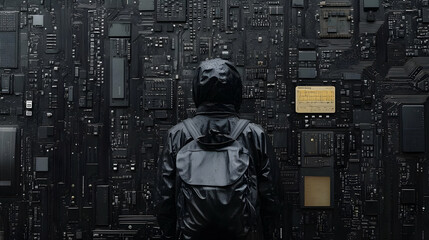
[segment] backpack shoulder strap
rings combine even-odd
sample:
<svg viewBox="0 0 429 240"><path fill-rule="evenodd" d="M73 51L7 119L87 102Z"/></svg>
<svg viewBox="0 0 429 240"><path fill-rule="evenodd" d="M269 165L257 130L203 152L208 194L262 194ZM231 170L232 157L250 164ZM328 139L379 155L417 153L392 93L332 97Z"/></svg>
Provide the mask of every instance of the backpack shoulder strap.
<svg viewBox="0 0 429 240"><path fill-rule="evenodd" d="M237 124L233 131L231 132L230 137L235 140L237 139L247 126L248 125L250 121L249 120L241 119L237 122Z"/></svg>
<svg viewBox="0 0 429 240"><path fill-rule="evenodd" d="M196 140L200 137L202 136L202 135L197 128L195 124L192 120L188 118L189 119L185 119L183 122L186 128L189 132L194 140Z"/></svg>

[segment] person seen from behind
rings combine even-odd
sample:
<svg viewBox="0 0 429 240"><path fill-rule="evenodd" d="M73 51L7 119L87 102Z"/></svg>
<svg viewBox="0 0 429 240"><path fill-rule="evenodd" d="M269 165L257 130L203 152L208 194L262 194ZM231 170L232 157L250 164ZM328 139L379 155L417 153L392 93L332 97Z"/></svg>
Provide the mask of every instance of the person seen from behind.
<svg viewBox="0 0 429 240"><path fill-rule="evenodd" d="M274 231L279 219L278 168L269 138L261 126L239 118L239 111L242 100L242 84L240 74L231 62L218 58L203 61L196 70L193 82L193 99L197 108L195 117L189 118L172 127L168 133L158 161L157 190L157 200L156 204L157 218L164 239L183 239L202 240L218 239L222 240L261 239L268 240L273 239Z"/></svg>

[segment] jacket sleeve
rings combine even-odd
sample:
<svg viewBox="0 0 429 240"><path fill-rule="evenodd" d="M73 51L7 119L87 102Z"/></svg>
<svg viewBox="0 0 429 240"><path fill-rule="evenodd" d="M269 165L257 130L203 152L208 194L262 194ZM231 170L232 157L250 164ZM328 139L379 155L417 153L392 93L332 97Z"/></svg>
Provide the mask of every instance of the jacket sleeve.
<svg viewBox="0 0 429 240"><path fill-rule="evenodd" d="M176 172L175 159L173 151L172 140L170 130L167 136L163 149L158 159L158 166L156 196L157 200L156 209L158 223L162 232L163 239L175 239L176 228L175 189L176 181L175 183Z"/></svg>
<svg viewBox="0 0 429 240"><path fill-rule="evenodd" d="M273 238L274 231L280 220L280 212L279 187L279 168L276 160L271 142L268 136L265 132L262 132L260 139L260 159L258 173L259 196L261 200L261 216L264 238L266 240L274 239Z"/></svg>

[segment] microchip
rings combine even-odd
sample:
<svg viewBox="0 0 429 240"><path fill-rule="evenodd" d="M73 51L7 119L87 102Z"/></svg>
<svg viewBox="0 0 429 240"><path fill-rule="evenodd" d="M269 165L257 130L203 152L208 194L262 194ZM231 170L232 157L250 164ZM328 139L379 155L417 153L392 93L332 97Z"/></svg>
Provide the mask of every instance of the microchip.
<svg viewBox="0 0 429 240"><path fill-rule="evenodd" d="M302 168L328 167L333 166L334 138L334 133L330 131L303 131L301 137L301 152Z"/></svg>
<svg viewBox="0 0 429 240"><path fill-rule="evenodd" d="M379 0L364 0L364 9L378 9L379 7Z"/></svg>
<svg viewBox="0 0 429 240"><path fill-rule="evenodd" d="M365 203L365 211L364 211L366 215L378 215L379 205L377 200L366 200Z"/></svg>
<svg viewBox="0 0 429 240"><path fill-rule="evenodd" d="M0 68L16 68L18 65L18 22L19 24L18 16L18 12L14 11L0 11Z"/></svg>
<svg viewBox="0 0 429 240"><path fill-rule="evenodd" d="M416 193L415 189L402 189L401 192L401 203L404 204L415 204L416 200Z"/></svg>
<svg viewBox="0 0 429 240"><path fill-rule="evenodd" d="M131 35L131 25L128 23L111 23L109 27L109 37L130 37Z"/></svg>
<svg viewBox="0 0 429 240"><path fill-rule="evenodd" d="M282 15L284 14L284 10L283 6L271 6L270 5L269 10L270 15Z"/></svg>
<svg viewBox="0 0 429 240"><path fill-rule="evenodd" d="M324 38L349 38L352 36L351 32L352 30L351 25L353 13L351 8L345 4L331 4L331 7L325 7L321 8L320 21L320 26L319 37Z"/></svg>
<svg viewBox="0 0 429 240"><path fill-rule="evenodd" d="M77 223L79 220L79 208L75 207L69 207L68 210L68 221L71 223Z"/></svg>
<svg viewBox="0 0 429 240"><path fill-rule="evenodd" d="M316 51L299 51L299 53L298 57L299 61L316 61L316 55L317 57Z"/></svg>
<svg viewBox="0 0 429 240"><path fill-rule="evenodd" d="M429 8L425 7L427 8L423 8L422 11L423 12L422 17L423 23L429 23Z"/></svg>
<svg viewBox="0 0 429 240"><path fill-rule="evenodd" d="M125 58L114 57L112 58L111 71L111 97L114 99L124 99L125 97Z"/></svg>
<svg viewBox="0 0 429 240"><path fill-rule="evenodd" d="M44 25L44 16L42 15L32 15L33 22L33 26L39 27L43 27Z"/></svg>
<svg viewBox="0 0 429 240"><path fill-rule="evenodd" d="M123 3L122 1L112 0L106 0L104 4L105 7L109 9L112 9L123 8Z"/></svg>
<svg viewBox="0 0 429 240"><path fill-rule="evenodd" d="M403 105L401 109L401 119L400 123L401 129L401 134L402 152L425 152L425 122L424 115L425 111L424 109L424 105Z"/></svg>
<svg viewBox="0 0 429 240"><path fill-rule="evenodd" d="M19 158L17 155L18 152L16 147L19 142L17 133L18 131L17 127L9 126L1 126L0 129L0 192L0 196L11 196L16 194L17 185L17 181L18 177L16 175L17 166L17 162Z"/></svg>
<svg viewBox="0 0 429 240"><path fill-rule="evenodd" d="M310 131L304 131L306 132L302 132L302 145L303 156L328 156L332 155L333 149L332 149L334 144L333 139L334 135L333 132L327 131L328 132Z"/></svg>
<svg viewBox="0 0 429 240"><path fill-rule="evenodd" d="M155 9L155 1L153 0L140 0L139 3L139 11L154 11Z"/></svg>
<svg viewBox="0 0 429 240"><path fill-rule="evenodd" d="M35 171L38 172L45 172L49 171L49 162L48 157L36 157L35 160Z"/></svg>
<svg viewBox="0 0 429 240"><path fill-rule="evenodd" d="M40 139L52 137L54 134L54 127L52 126L39 126L38 129L38 138Z"/></svg>
<svg viewBox="0 0 429 240"><path fill-rule="evenodd" d="M296 86L296 113L335 113L335 86Z"/></svg>
<svg viewBox="0 0 429 240"><path fill-rule="evenodd" d="M14 77L13 86L13 90L15 93L16 94L22 94L23 90L24 92L25 78L23 74L15 74Z"/></svg>
<svg viewBox="0 0 429 240"><path fill-rule="evenodd" d="M277 131L273 132L273 146L276 148L285 148L287 147L287 143L288 137L287 131L285 131L279 130L281 131Z"/></svg>
<svg viewBox="0 0 429 240"><path fill-rule="evenodd" d="M373 145L374 143L374 135L372 130L362 130L362 134L361 135L362 139L362 143L365 145Z"/></svg>
<svg viewBox="0 0 429 240"><path fill-rule="evenodd" d="M317 74L316 68L306 68L302 67L298 69L298 77L304 79L312 79L316 78Z"/></svg>
<svg viewBox="0 0 429 240"><path fill-rule="evenodd" d="M11 79L11 75L9 74L2 74L1 77L1 93L5 94L9 94L10 92Z"/></svg>
<svg viewBox="0 0 429 240"><path fill-rule="evenodd" d="M304 0L292 0L292 7L304 7Z"/></svg>
<svg viewBox="0 0 429 240"><path fill-rule="evenodd" d="M354 109L353 112L353 123L357 124L366 123L370 123L372 119L371 112L372 111L368 110Z"/></svg>
<svg viewBox="0 0 429 240"><path fill-rule="evenodd" d="M328 176L304 176L304 207L329 207L331 204L331 178Z"/></svg>

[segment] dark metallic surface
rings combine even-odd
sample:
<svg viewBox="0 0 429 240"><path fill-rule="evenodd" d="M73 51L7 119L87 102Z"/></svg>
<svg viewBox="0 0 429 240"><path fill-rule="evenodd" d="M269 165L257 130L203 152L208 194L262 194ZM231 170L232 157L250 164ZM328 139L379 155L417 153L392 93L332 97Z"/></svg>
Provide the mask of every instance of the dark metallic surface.
<svg viewBox="0 0 429 240"><path fill-rule="evenodd" d="M260 125L273 145L274 157L279 164L279 176L282 198L281 221L274 231L277 239L288 240L420 240L428 238L429 220L429 0L290 0L284 1L208 0L0 0L0 129L16 127L15 149L5 147L0 151L1 181L11 179L12 186L0 186L0 239L67 240L156 240L162 237L155 215L155 197L158 159L169 129L185 119L194 117L197 110L192 98L194 72L204 59L221 58L232 63L241 75L243 88L239 114L235 112L234 102L230 106L198 105L198 115L226 117L236 116ZM317 108L308 113L297 112L296 87L322 86L335 89L335 100L330 102L331 112L322 114ZM321 206L306 206L307 192L327 198ZM317 194L317 184L306 184L305 178L330 180ZM211 121L212 126L226 132L233 128L230 121L224 125ZM0 139L13 139L11 133L0 132ZM220 133L209 126L204 126L203 132ZM9 169L9 162L16 167L15 171Z"/></svg>

